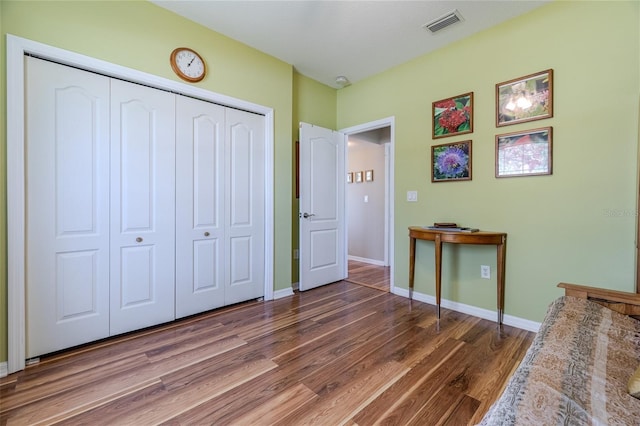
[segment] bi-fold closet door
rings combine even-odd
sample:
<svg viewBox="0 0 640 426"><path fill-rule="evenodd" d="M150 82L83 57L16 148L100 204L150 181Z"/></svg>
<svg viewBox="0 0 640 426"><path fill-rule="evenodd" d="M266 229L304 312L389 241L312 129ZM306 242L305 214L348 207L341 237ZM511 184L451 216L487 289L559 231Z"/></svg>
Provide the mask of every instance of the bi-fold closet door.
<svg viewBox="0 0 640 426"><path fill-rule="evenodd" d="M264 211L265 201L264 176L264 117L191 98L177 95L177 130L176 163L177 170L176 239L176 318L182 317L227 305L264 296L265 271L264 256Z"/></svg>
<svg viewBox="0 0 640 426"><path fill-rule="evenodd" d="M26 97L27 325L26 353L28 358L159 323L227 304L262 296L264 279L263 166L264 117L192 99L37 59L26 58Z"/></svg>

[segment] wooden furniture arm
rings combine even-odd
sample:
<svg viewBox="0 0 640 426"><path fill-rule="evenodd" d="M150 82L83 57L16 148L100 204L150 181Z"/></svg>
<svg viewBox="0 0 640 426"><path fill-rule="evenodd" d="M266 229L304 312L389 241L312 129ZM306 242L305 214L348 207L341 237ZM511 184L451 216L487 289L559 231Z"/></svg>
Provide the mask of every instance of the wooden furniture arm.
<svg viewBox="0 0 640 426"><path fill-rule="evenodd" d="M558 287L565 289L565 295L570 296L588 299L598 303L622 314L633 316L640 316L640 294L599 288L573 284L565 283L559 283Z"/></svg>

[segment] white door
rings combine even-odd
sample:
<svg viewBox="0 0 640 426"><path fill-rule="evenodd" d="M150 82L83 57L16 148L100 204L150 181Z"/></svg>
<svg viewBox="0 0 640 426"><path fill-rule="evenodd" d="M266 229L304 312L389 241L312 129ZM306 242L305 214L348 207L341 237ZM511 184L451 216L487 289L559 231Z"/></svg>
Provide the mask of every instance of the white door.
<svg viewBox="0 0 640 426"><path fill-rule="evenodd" d="M174 298L175 248L175 95L170 93L118 80L112 80L111 108L111 240L110 331L113 335L173 320L175 316Z"/></svg>
<svg viewBox="0 0 640 426"><path fill-rule="evenodd" d="M176 317L183 317L216 308L224 305L225 225L224 207L225 199L224 195L225 181L224 160L225 108L208 102L177 95L176 117L176 175Z"/></svg>
<svg viewBox="0 0 640 426"><path fill-rule="evenodd" d="M264 116L234 109L227 108L225 118L225 156L226 160L225 209L225 249L226 254L225 279L225 304L231 304L264 296L265 263L265 147Z"/></svg>
<svg viewBox="0 0 640 426"><path fill-rule="evenodd" d="M27 295L27 311L26 356L29 358L106 337L109 332L109 78L26 56L26 163Z"/></svg>
<svg viewBox="0 0 640 426"><path fill-rule="evenodd" d="M345 137L342 133L304 123L300 123L300 198L299 202L300 256L299 289L303 291L346 278L347 274L344 194L346 182L345 159Z"/></svg>

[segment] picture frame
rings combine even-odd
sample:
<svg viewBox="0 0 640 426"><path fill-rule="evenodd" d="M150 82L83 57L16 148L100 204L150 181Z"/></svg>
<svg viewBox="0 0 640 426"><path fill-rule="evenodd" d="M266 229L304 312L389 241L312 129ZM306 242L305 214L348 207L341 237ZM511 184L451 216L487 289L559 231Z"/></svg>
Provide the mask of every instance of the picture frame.
<svg viewBox="0 0 640 426"><path fill-rule="evenodd" d="M359 172L355 172L354 177L354 181L357 183L362 183L363 181L363 172L361 171L357 171Z"/></svg>
<svg viewBox="0 0 640 426"><path fill-rule="evenodd" d="M496 178L547 175L552 175L552 127L545 127L536 129L497 135L495 143L496 147L495 152L495 159L496 163L495 174Z"/></svg>
<svg viewBox="0 0 640 426"><path fill-rule="evenodd" d="M347 183L353 183L354 175L354 173L352 172L348 172L347 175Z"/></svg>
<svg viewBox="0 0 640 426"><path fill-rule="evenodd" d="M431 146L431 182L463 181L472 179L472 140L437 145Z"/></svg>
<svg viewBox="0 0 640 426"><path fill-rule="evenodd" d="M440 100L432 103L432 138L434 139L464 134L473 132L473 92L470 92Z"/></svg>
<svg viewBox="0 0 640 426"><path fill-rule="evenodd" d="M366 170L365 173L365 181L368 182L372 182L374 179L374 171L372 170Z"/></svg>
<svg viewBox="0 0 640 426"><path fill-rule="evenodd" d="M544 119L553 117L553 70L549 69L504 82L496 84L496 127Z"/></svg>

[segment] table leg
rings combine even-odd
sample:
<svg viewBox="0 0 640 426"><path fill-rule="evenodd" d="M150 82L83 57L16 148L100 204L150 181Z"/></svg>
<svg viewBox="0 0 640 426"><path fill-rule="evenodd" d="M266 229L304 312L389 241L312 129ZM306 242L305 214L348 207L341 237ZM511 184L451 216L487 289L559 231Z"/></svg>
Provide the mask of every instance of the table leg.
<svg viewBox="0 0 640 426"><path fill-rule="evenodd" d="M410 242L409 265L409 298L411 301L414 287L415 259L416 239L410 237Z"/></svg>
<svg viewBox="0 0 640 426"><path fill-rule="evenodd" d="M437 318L440 319L441 290L441 278L442 256L442 243L440 234L436 234L434 242L435 246L435 276L437 313Z"/></svg>
<svg viewBox="0 0 640 426"><path fill-rule="evenodd" d="M503 236L501 244L497 245L497 298L498 320L498 324L502 325L503 321L504 309L505 278L506 254L506 236Z"/></svg>

